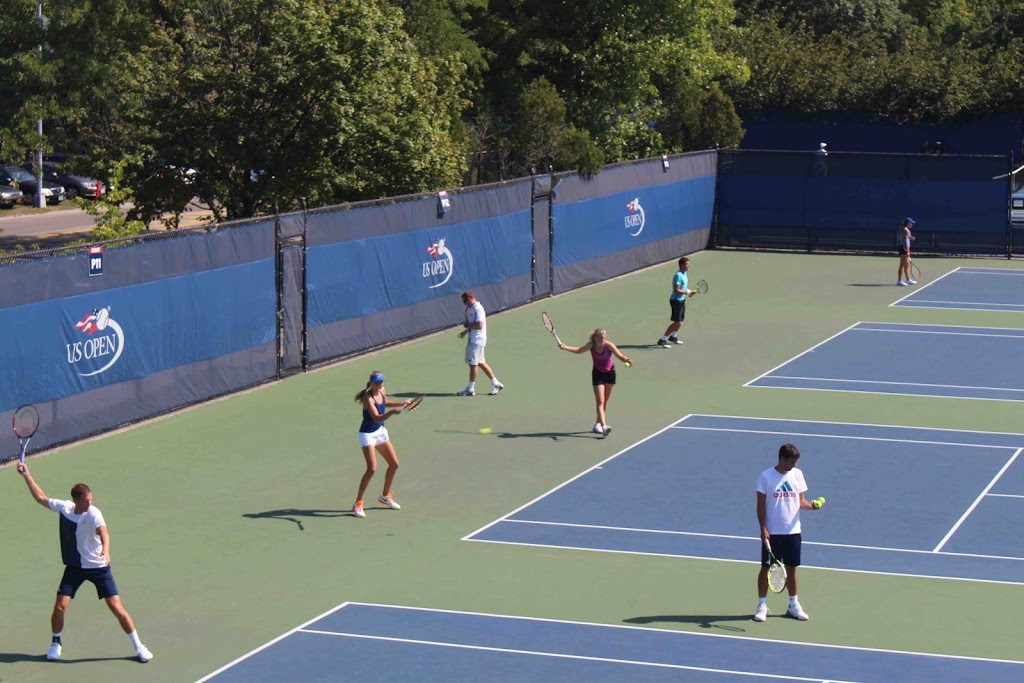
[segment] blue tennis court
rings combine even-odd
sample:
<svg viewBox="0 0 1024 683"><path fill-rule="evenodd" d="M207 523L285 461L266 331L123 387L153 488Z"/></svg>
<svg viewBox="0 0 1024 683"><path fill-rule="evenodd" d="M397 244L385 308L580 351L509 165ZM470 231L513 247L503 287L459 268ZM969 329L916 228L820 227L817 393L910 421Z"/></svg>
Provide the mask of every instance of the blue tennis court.
<svg viewBox="0 0 1024 683"><path fill-rule="evenodd" d="M713 634L675 632L641 627L610 625L346 602L200 680L245 683L294 680L427 681L514 681L569 680L603 681L756 680L889 682L897 671L901 680L956 681L1024 681L1024 662L775 641Z"/></svg>
<svg viewBox="0 0 1024 683"><path fill-rule="evenodd" d="M890 306L924 308L962 309L971 310L1024 312L1024 270L1005 268L960 267L913 291Z"/></svg>
<svg viewBox="0 0 1024 683"><path fill-rule="evenodd" d="M1024 443L1024 435L855 424L703 415L691 415L617 454L504 517L469 535L466 540L604 551L758 562L760 543L754 509L754 485L761 470L776 464L778 447L787 441L797 444L802 454L800 465L808 481L810 496L824 495L829 502L821 512L803 511L804 565L819 568L1024 584ZM663 491L661 505L644 504L652 491ZM886 462L884 470L870 463Z"/></svg>
<svg viewBox="0 0 1024 683"><path fill-rule="evenodd" d="M1024 365L1019 361L1024 354L1024 329L892 323L859 322L744 385L752 387L765 387L1016 401L1024 401Z"/></svg>

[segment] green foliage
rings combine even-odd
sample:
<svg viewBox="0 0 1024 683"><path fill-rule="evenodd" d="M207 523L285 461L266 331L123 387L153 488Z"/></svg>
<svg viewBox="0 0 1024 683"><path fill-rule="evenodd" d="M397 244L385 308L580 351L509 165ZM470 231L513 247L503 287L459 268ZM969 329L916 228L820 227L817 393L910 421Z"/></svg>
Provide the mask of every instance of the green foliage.
<svg viewBox="0 0 1024 683"><path fill-rule="evenodd" d="M121 206L133 199L131 190L122 185L126 163L122 161L114 164L107 175L108 181L107 192L101 199L89 200L78 198L73 201L94 219L95 225L91 235L93 242L138 235L146 225L141 220L129 220Z"/></svg>

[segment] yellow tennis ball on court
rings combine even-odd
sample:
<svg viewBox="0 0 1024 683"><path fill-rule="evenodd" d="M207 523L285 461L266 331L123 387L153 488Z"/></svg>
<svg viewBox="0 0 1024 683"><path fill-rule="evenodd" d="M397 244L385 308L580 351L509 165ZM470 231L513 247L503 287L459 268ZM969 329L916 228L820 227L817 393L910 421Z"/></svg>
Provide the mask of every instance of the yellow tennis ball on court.
<svg viewBox="0 0 1024 683"><path fill-rule="evenodd" d="M483 435L490 434L492 433L492 429L488 427L483 428L479 429L479 433Z"/></svg>

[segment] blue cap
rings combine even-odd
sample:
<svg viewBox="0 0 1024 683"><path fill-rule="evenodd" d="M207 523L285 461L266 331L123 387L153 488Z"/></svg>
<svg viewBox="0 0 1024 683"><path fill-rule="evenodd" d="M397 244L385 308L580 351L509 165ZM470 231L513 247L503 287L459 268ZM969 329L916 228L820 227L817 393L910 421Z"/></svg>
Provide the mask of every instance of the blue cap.
<svg viewBox="0 0 1024 683"><path fill-rule="evenodd" d="M373 382L383 382L384 380L384 375L380 373L375 373L370 376L370 380Z"/></svg>
<svg viewBox="0 0 1024 683"><path fill-rule="evenodd" d="M906 217L904 220L912 225L916 223L916 222L913 218L909 217Z"/></svg>

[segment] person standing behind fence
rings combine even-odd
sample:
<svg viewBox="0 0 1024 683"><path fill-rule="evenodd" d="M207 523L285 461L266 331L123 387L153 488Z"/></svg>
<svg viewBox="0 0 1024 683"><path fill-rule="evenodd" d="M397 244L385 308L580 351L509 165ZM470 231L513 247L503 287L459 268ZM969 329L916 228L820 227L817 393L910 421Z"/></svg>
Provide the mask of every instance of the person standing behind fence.
<svg viewBox="0 0 1024 683"><path fill-rule="evenodd" d="M912 218L906 217L902 222L897 231L897 247L900 260L898 270L898 275L897 286L904 286L913 285L917 283L911 276L910 270L911 258L911 242L915 239L912 234L911 229L915 222Z"/></svg>
<svg viewBox="0 0 1024 683"><path fill-rule="evenodd" d="M466 329L461 332L459 336L468 336L467 344L465 350L465 361L469 366L469 380L464 390L457 393L461 396L475 396L475 383L479 367L491 381L492 385L489 395L497 395L504 387L486 361L485 356L485 347L487 342L486 313L483 306L476 298L472 291L466 291L462 293L461 298L465 306L465 320L464 325Z"/></svg>
<svg viewBox="0 0 1024 683"><path fill-rule="evenodd" d="M130 639L139 661L146 663L154 656L141 641L131 616L122 604L110 564L110 536L101 512L94 504L91 490L85 483L76 483L71 490L71 500L49 499L34 480L26 465L18 464L17 471L22 475L34 500L44 507L60 515L59 532L62 558L65 569L59 585L51 618L52 640L45 659L52 661L59 660L62 653L62 635L66 612L79 587L87 580L95 586L99 598L103 599Z"/></svg>
<svg viewBox="0 0 1024 683"><path fill-rule="evenodd" d="M670 348L670 344L682 344L682 340L678 339L678 332L685 318L685 298L695 296L697 291L688 288L688 278L689 258L681 257L678 261L679 270L673 275L673 288L670 297L670 323L656 344L663 348Z"/></svg>
<svg viewBox="0 0 1024 683"><path fill-rule="evenodd" d="M828 154L827 147L827 143L821 142L815 153L814 170L814 175L821 176L827 176L827 160Z"/></svg>
<svg viewBox="0 0 1024 683"><path fill-rule="evenodd" d="M363 498L377 467L375 452L379 452L388 464L382 494L378 499L379 503L395 510L402 508L394 499L392 488L393 482L399 466L397 455L386 428L383 423L392 416L400 413L409 402L388 401L384 386L384 375L379 371L374 370L371 374L365 388L355 395L355 401L362 403L362 420L359 431L359 441L366 464L366 468L359 484L357 498L352 509L353 515L359 518L365 518Z"/></svg>

